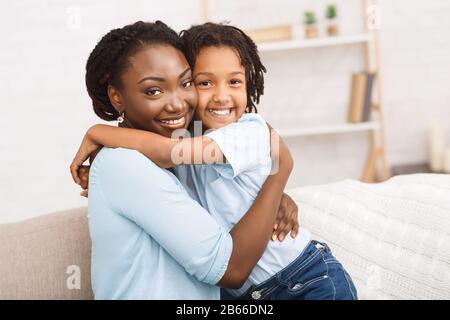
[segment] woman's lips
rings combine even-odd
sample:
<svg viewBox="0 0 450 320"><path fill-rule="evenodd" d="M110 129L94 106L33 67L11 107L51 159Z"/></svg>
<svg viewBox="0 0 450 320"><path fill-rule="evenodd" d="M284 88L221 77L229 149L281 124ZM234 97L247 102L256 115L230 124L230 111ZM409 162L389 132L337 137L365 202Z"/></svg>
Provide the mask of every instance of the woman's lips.
<svg viewBox="0 0 450 320"><path fill-rule="evenodd" d="M171 129L175 129L184 128L186 123L187 118L186 120L187 113L185 113L185 114L178 118L174 119L169 119L171 120L165 119L167 120L160 119L162 120L157 120L161 126L167 128Z"/></svg>

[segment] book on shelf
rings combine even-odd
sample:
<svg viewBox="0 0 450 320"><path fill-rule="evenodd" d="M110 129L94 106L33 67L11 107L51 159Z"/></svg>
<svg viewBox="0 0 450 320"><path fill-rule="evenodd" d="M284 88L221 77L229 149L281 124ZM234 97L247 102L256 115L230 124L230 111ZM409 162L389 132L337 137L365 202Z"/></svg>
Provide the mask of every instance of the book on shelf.
<svg viewBox="0 0 450 320"><path fill-rule="evenodd" d="M292 26L290 25L283 25L279 26L275 26L266 28L255 29L251 30L246 30L246 33L254 42L259 43L278 41L292 40L293 35Z"/></svg>
<svg viewBox="0 0 450 320"><path fill-rule="evenodd" d="M372 106L372 95L375 73L361 72L352 74L351 83L350 100L349 98L348 114L347 121L350 123L358 123L363 122L370 121L371 112Z"/></svg>

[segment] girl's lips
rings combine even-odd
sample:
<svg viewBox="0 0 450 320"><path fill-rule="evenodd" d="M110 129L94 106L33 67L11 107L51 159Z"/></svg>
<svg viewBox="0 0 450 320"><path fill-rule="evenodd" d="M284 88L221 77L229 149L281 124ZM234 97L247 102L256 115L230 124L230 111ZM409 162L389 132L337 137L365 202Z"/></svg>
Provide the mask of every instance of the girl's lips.
<svg viewBox="0 0 450 320"><path fill-rule="evenodd" d="M235 116L235 108L233 107L231 108L219 108L221 109L208 108L206 112L210 117L221 121L228 120L233 117Z"/></svg>

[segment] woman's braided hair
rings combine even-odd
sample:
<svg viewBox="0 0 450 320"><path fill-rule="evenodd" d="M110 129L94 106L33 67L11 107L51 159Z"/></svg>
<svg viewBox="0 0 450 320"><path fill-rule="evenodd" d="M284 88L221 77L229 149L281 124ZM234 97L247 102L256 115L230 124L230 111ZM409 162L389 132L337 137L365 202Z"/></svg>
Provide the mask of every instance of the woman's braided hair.
<svg viewBox="0 0 450 320"><path fill-rule="evenodd" d="M206 23L205 24L193 26L187 30L183 30L180 34L186 48L186 58L193 69L195 65L196 58L202 49L213 46L215 47L226 46L235 49L238 53L242 65L245 69L247 86L247 100L246 113L257 112L255 104L259 103L260 97L264 91L264 74L267 70L262 63L258 54L257 47L253 40L237 27L224 24Z"/></svg>
<svg viewBox="0 0 450 320"><path fill-rule="evenodd" d="M100 40L89 56L86 66L86 84L88 93L93 102L94 112L101 118L108 121L116 120L119 115L118 111L113 107L108 96L108 85L110 84L118 88L122 87L120 78L122 73L129 65L129 57L136 53L140 49L147 45L155 44L170 45L184 52L183 43L177 33L161 21L157 21L153 23L138 21L138 22L116 29L110 31Z"/></svg>

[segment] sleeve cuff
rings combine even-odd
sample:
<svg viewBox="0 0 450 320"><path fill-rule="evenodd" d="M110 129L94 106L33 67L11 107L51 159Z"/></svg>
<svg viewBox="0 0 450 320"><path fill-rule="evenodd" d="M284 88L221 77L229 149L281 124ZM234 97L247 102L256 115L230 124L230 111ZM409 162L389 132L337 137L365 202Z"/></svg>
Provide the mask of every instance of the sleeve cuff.
<svg viewBox="0 0 450 320"><path fill-rule="evenodd" d="M232 253L233 243L231 235L223 228L224 236L227 238L223 242L223 247L221 248L221 252L211 268L211 270L205 278L203 282L210 284L215 285L221 280L225 273Z"/></svg>

